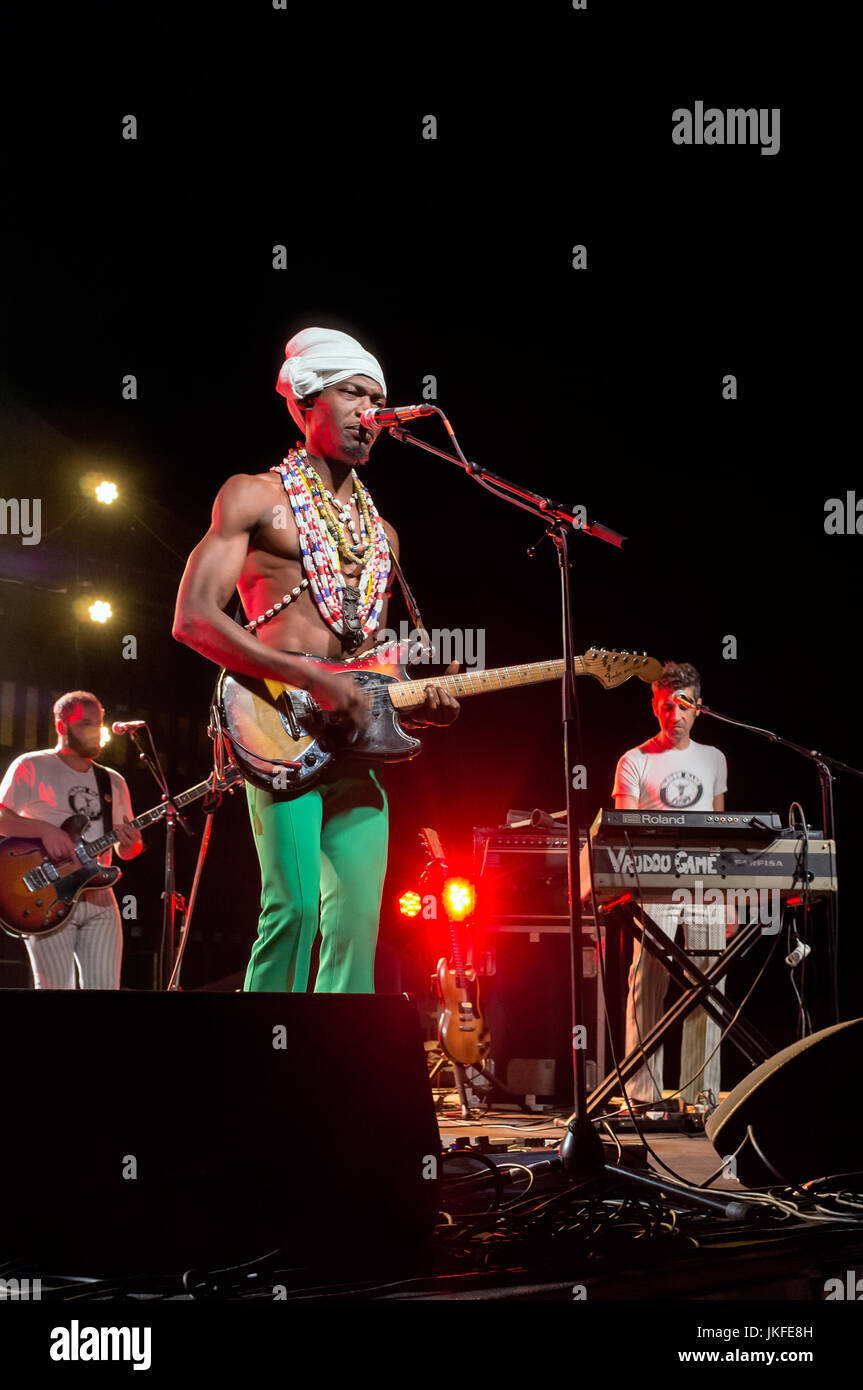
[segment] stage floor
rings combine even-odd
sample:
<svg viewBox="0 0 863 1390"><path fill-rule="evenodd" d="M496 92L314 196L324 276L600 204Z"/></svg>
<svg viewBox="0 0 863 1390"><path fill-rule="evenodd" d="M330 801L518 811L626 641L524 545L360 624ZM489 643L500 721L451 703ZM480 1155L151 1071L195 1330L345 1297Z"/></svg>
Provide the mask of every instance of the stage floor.
<svg viewBox="0 0 863 1390"><path fill-rule="evenodd" d="M559 1144L565 1132L565 1120L557 1122L552 1118L537 1116L535 1120L517 1110L491 1112L475 1120L462 1120L457 1111L438 1116L438 1126L443 1147L449 1147L456 1139L487 1140L492 1145L505 1144L511 1151L545 1147L550 1148ZM682 1132L666 1133L646 1133L647 1142L663 1162L672 1169L680 1181L701 1184L720 1166L721 1158L703 1132ZM709 1185L727 1191L741 1191L741 1183L736 1178L724 1178L721 1173ZM641 1141L636 1134L620 1133L616 1136L623 1148L640 1147ZM650 1165L663 1175L664 1169L651 1161ZM611 1142L609 1135L603 1134L603 1138Z"/></svg>

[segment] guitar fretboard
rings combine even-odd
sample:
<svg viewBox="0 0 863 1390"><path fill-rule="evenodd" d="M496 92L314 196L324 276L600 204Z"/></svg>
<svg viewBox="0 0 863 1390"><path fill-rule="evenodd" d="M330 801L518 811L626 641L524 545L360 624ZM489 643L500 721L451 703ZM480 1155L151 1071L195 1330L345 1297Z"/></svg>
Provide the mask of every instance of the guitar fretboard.
<svg viewBox="0 0 863 1390"><path fill-rule="evenodd" d="M542 661L523 665L434 677L427 680L420 678L407 682L400 682L387 687L392 703L398 708L412 708L425 702L425 686L430 685L445 689L460 698L485 692L561 679L564 671L564 661L560 659ZM575 657L574 664L576 674L585 674L583 657Z"/></svg>
<svg viewBox="0 0 863 1390"><path fill-rule="evenodd" d="M207 779L173 798L174 803L178 809L204 796L212 787L211 779ZM119 835L115 829L95 840L84 842L84 846L90 856L95 858L119 840ZM168 807L167 803L163 802L133 820L130 825L138 829L143 829L159 820L166 814ZM229 773L226 784L233 780L240 774Z"/></svg>

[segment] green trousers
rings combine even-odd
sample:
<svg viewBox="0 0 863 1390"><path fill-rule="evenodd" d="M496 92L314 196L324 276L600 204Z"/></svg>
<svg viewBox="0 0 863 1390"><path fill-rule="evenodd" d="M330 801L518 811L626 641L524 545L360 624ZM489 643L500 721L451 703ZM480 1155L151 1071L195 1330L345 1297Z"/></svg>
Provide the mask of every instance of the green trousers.
<svg viewBox="0 0 863 1390"><path fill-rule="evenodd" d="M364 766L344 772L325 780L292 800L246 784L246 790L255 843L261 867L262 887L258 933L246 972L245 991L307 991L312 948L320 926L321 942L315 992L374 993L374 961L387 856L388 812L386 796L372 769Z"/></svg>

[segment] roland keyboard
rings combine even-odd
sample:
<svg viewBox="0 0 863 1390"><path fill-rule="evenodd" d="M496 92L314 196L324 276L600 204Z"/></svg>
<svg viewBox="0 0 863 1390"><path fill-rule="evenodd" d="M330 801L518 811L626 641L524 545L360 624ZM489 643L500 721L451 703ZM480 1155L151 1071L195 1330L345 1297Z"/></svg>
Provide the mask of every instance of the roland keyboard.
<svg viewBox="0 0 863 1390"><path fill-rule="evenodd" d="M670 901L674 889L716 888L741 892L776 889L782 901L801 895L806 886L811 899L820 899L836 892L835 842L810 831L807 847L801 834L782 828L775 813L675 812L601 811L590 830L596 895L603 902L627 892L646 901ZM590 865L586 846L581 850L580 869L582 895L590 894Z"/></svg>
<svg viewBox="0 0 863 1390"><path fill-rule="evenodd" d="M776 812L764 813L713 811L669 811L603 810L598 814L591 829L591 838L607 843L626 843L627 838L657 837L666 840L681 838L681 842L712 840L728 843L731 835L736 845L769 841L779 838L784 828Z"/></svg>

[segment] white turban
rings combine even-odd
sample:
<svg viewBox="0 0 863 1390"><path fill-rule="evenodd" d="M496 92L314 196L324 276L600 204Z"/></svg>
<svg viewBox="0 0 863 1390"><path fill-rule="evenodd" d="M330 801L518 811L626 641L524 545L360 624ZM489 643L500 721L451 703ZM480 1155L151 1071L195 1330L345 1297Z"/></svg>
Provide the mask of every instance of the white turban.
<svg viewBox="0 0 863 1390"><path fill-rule="evenodd" d="M285 350L286 359L280 371L276 386L277 391L286 397L289 410L301 431L305 434L305 424L299 401L358 373L378 381L385 394L386 387L380 364L354 338L337 330L312 327L297 333L287 344Z"/></svg>

